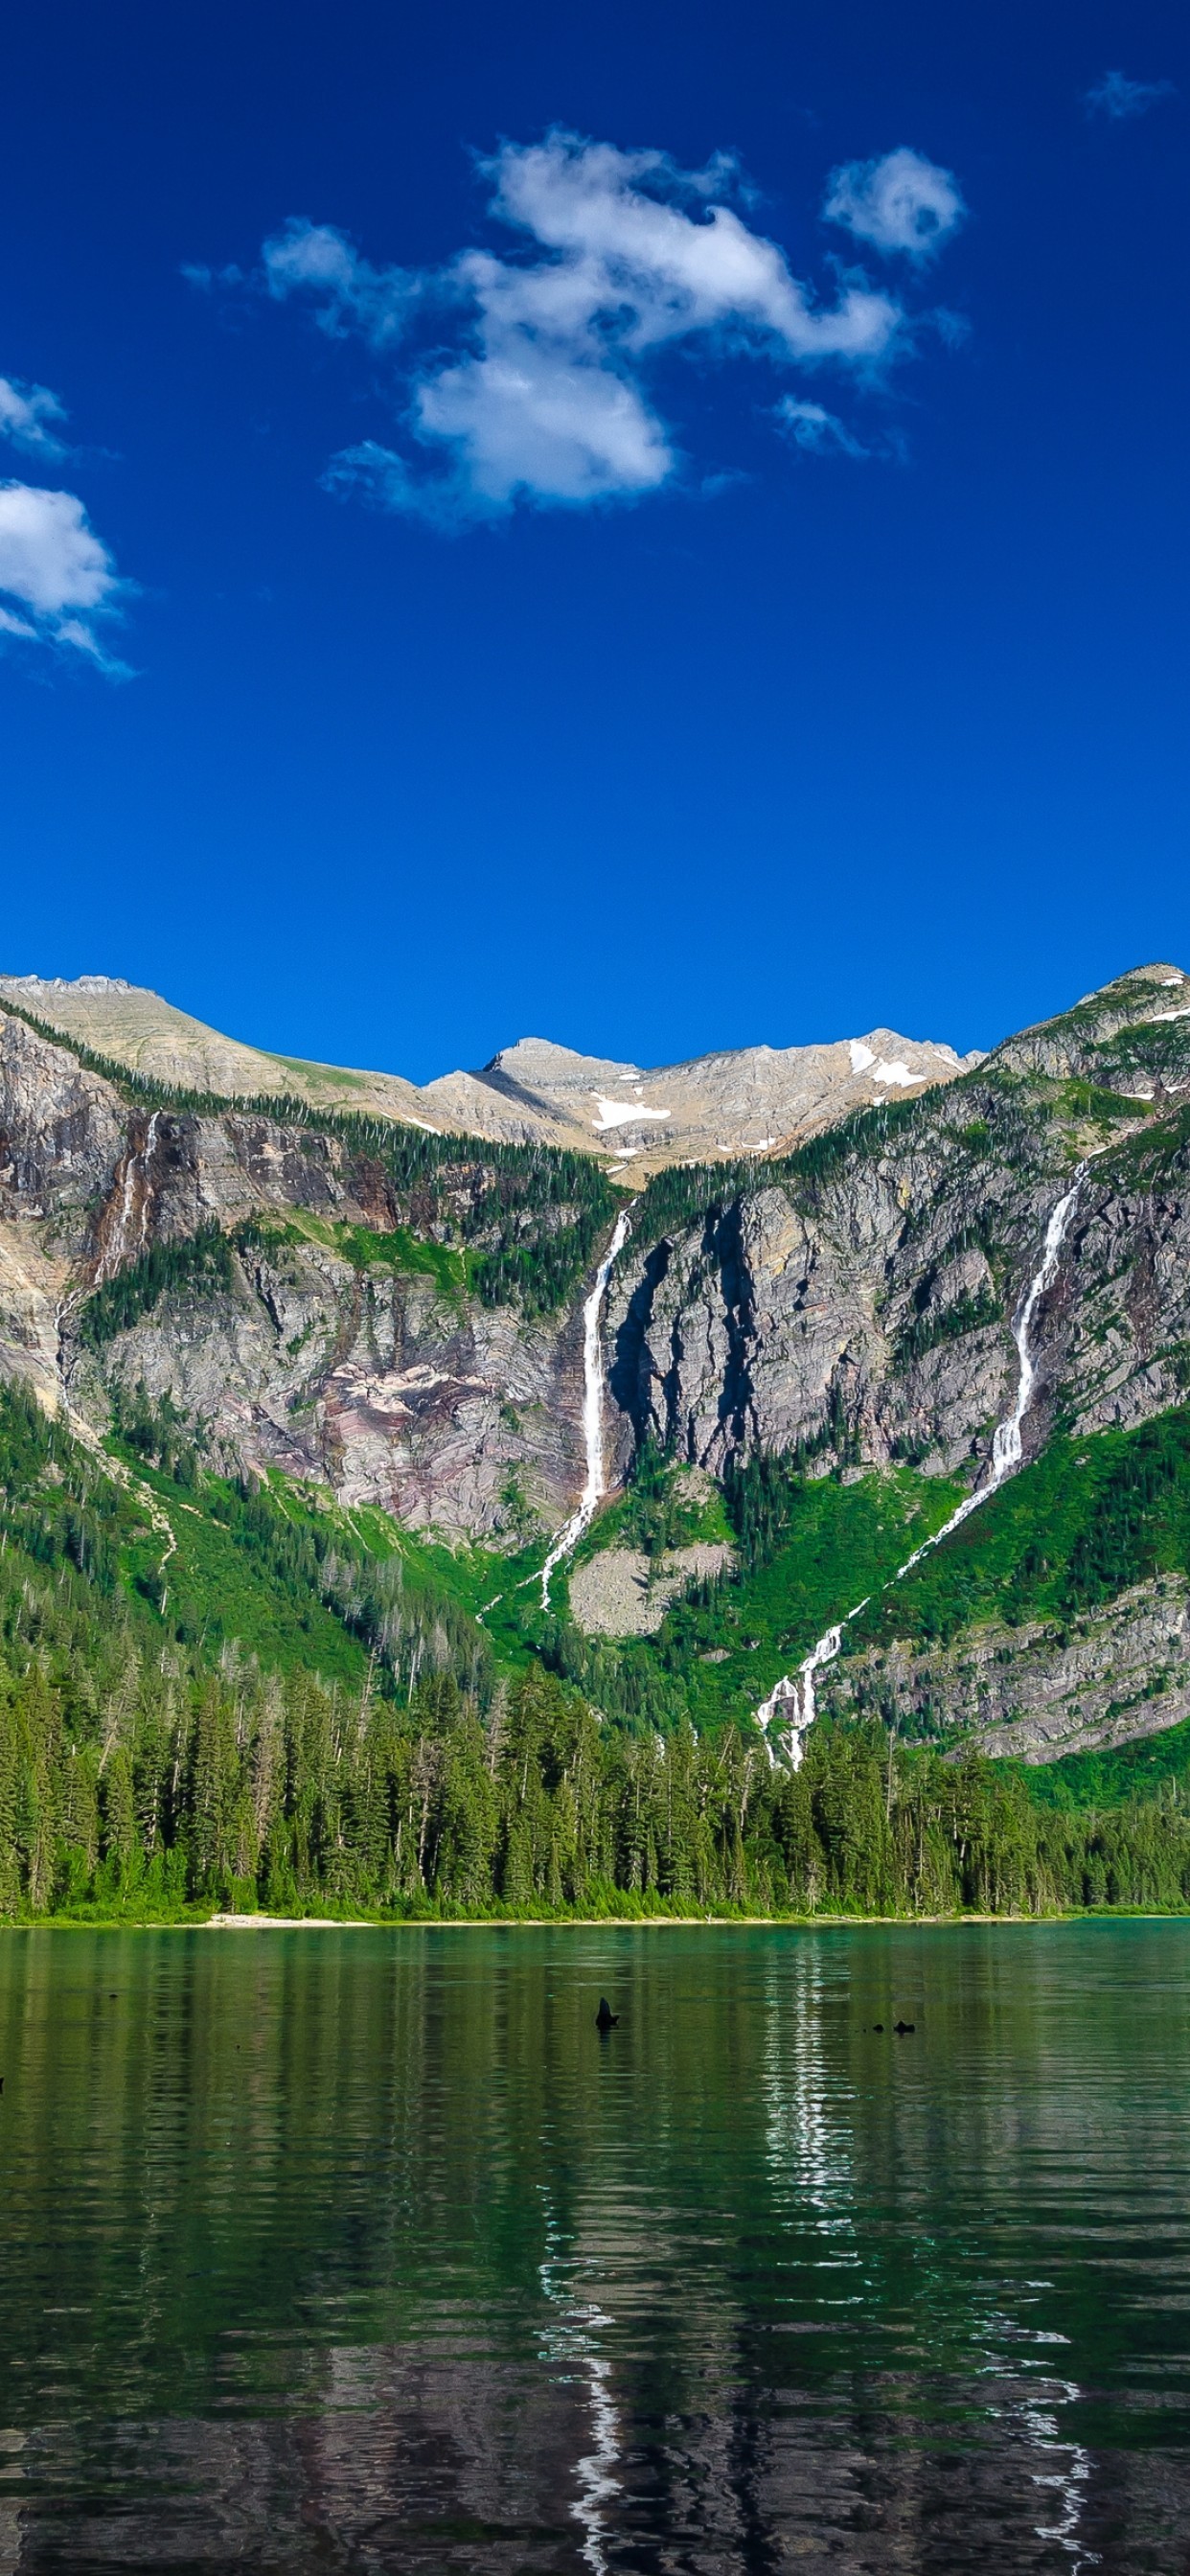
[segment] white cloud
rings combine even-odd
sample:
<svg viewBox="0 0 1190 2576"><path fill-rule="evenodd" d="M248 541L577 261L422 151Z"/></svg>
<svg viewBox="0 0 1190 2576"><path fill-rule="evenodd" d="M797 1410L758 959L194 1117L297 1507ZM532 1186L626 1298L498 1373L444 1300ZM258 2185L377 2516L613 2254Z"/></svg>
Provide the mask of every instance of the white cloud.
<svg viewBox="0 0 1190 2576"><path fill-rule="evenodd" d="M658 152L627 153L555 132L541 146L506 147L488 167L495 181L494 211L560 257L559 264L525 271L473 254L471 270L484 313L495 327L589 328L602 318L625 350L636 351L700 331L726 329L797 360L874 360L886 355L902 317L885 294L851 282L834 308L820 312L776 245L751 232L729 205L706 203L712 186L724 186L732 166L721 158L714 175L682 173ZM694 192L698 218L685 211L680 199Z"/></svg>
<svg viewBox="0 0 1190 2576"><path fill-rule="evenodd" d="M476 503L502 510L520 490L552 503L580 503L656 490L671 473L675 459L664 432L635 385L611 366L535 340L532 335L497 335L484 354L431 374L415 389L413 419L414 432L423 443L441 442L454 449Z"/></svg>
<svg viewBox="0 0 1190 2576"><path fill-rule="evenodd" d="M0 435L25 452L38 453L48 458L59 458L66 451L51 424L63 422L66 416L61 402L49 389L0 377Z"/></svg>
<svg viewBox="0 0 1190 2576"><path fill-rule="evenodd" d="M1119 70L1109 70L1083 94L1083 105L1089 114L1101 113L1112 121L1127 120L1143 114L1163 99L1176 94L1175 85L1165 77L1152 83L1129 79Z"/></svg>
<svg viewBox="0 0 1190 2576"><path fill-rule="evenodd" d="M578 507L653 493L679 474L683 461L658 407L654 373L661 354L681 348L706 364L751 359L783 372L829 369L872 387L915 340L901 299L856 271L835 273L827 299L794 275L784 250L745 220L739 170L726 154L690 173L658 151L627 151L555 130L537 145L506 144L482 168L493 218L518 238L505 253L471 247L436 271L373 266L338 227L293 216L265 242L257 272L187 270L196 285L246 288L275 302L300 301L329 336L356 338L395 367L403 438L392 446L368 439L333 458L323 479L327 489L447 526L505 514L516 505ZM833 173L827 214L879 248L924 260L958 224L965 210L953 177L904 149ZM782 425L805 452L869 453L833 410L789 395L777 408Z"/></svg>
<svg viewBox="0 0 1190 2576"><path fill-rule="evenodd" d="M901 147L876 160L851 162L836 169L831 175L823 211L825 219L844 228L886 256L903 255L918 261L930 259L962 222L967 210L953 175L907 147Z"/></svg>
<svg viewBox="0 0 1190 2576"><path fill-rule="evenodd" d="M86 654L111 676L125 676L125 666L110 656L96 631L96 622L117 612L124 589L108 550L90 527L82 502L73 494L10 481L0 484L0 631Z"/></svg>
<svg viewBox="0 0 1190 2576"><path fill-rule="evenodd" d="M776 416L798 446L807 452L817 455L842 453L854 458L866 457L871 452L846 427L842 421L819 404L787 395L776 405Z"/></svg>

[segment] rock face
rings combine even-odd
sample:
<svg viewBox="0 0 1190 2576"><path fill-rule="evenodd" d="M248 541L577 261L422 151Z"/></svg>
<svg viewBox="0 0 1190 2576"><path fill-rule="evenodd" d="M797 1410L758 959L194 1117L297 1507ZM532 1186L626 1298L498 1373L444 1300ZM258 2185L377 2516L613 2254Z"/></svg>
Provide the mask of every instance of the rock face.
<svg viewBox="0 0 1190 2576"><path fill-rule="evenodd" d="M762 1154L787 1147L856 1108L949 1082L980 1058L960 1058L949 1045L905 1039L886 1028L827 1045L733 1050L650 1072L529 1037L500 1053L480 1072L450 1072L420 1089L398 1076L328 1067L261 1051L223 1037L152 993L104 975L75 980L0 976L0 995L99 1054L172 1086L233 1097L291 1094L319 1108L357 1110L432 1129L518 1143L544 1142L605 1156L613 1166L651 1170L683 1159Z"/></svg>
<svg viewBox="0 0 1190 2576"><path fill-rule="evenodd" d="M94 1424L106 1421L113 1389L141 1385L156 1399L168 1392L237 1461L330 1480L349 1502L377 1501L416 1525L496 1538L527 1512L559 1520L583 1480L581 1316L527 1326L512 1307L490 1308L440 1289L432 1275L351 1261L335 1249L334 1224L392 1230L382 1173L350 1158L337 1139L236 1113L213 1119L130 1110L111 1086L11 1017L0 1018L0 1368L28 1379L48 1404L62 1399ZM231 1255L231 1287L168 1289L145 1315L94 1351L81 1331L84 1296L153 1246L179 1244L213 1223L227 1231L262 1218L284 1221L300 1211L328 1237L240 1245Z"/></svg>
<svg viewBox="0 0 1190 2576"><path fill-rule="evenodd" d="M7 1216L54 1221L61 1240L81 1253L87 1239L89 1208L110 1185L125 1140L126 1112L110 1085L84 1071L70 1054L38 1038L14 1019L0 1016L0 1213Z"/></svg>
<svg viewBox="0 0 1190 2576"><path fill-rule="evenodd" d="M911 1653L903 1645L844 1659L825 1673L817 1689L821 1713L844 1717L878 1715L910 1741L959 1730L986 1752L1038 1762L1159 1732L1190 1716L1190 1594L1185 1583L1168 1577L1129 1589L1108 1605L1079 1614L1063 1627L1030 1623L1016 1629L997 1623L982 1626L951 1647Z"/></svg>
<svg viewBox="0 0 1190 2576"><path fill-rule="evenodd" d="M1019 1072L1016 1040L954 1088L938 1092L810 1170L718 1196L709 1180L702 1210L650 1243L638 1230L616 1271L609 1301L610 1385L619 1413L620 1463L648 1430L713 1471L738 1447L803 1450L861 1464L907 1456L931 1473L981 1467L1017 1379L1010 1322L1077 1154L1087 1158L1077 1209L1056 1279L1035 1319L1040 1375L1024 1433L1026 1457L1039 1446L1057 1407L1080 1430L1132 1423L1180 1398L1190 1376L1190 1130L1176 1113L1153 1127L1148 1102L1169 1067L1168 1022L1148 1020L1158 968L1125 980L1105 1045L1125 1033L1135 1073L1151 1067L1144 1103L1090 1089L1097 1067L1071 1078L1068 1041L1060 1077ZM1190 1012L1179 1036L1190 1084Z"/></svg>
<svg viewBox="0 0 1190 2576"><path fill-rule="evenodd" d="M582 1478L580 1337L571 1318L560 1330L521 1327L511 1308L491 1311L441 1295L432 1279L355 1266L314 1242L236 1254L230 1291L167 1296L141 1323L115 1337L100 1363L83 1347L64 1346L64 1382L75 1405L99 1413L107 1390L143 1386L155 1400L167 1393L189 1414L213 1427L224 1449L239 1461L329 1482L348 1505L378 1503L414 1527L434 1527L447 1536L499 1539L529 1510L549 1524L561 1518Z"/></svg>

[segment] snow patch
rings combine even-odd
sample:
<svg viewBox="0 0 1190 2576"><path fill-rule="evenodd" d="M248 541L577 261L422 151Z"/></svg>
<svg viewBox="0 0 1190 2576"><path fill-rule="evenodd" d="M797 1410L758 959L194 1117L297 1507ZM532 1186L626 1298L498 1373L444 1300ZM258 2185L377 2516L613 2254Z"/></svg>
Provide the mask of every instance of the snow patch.
<svg viewBox="0 0 1190 2576"><path fill-rule="evenodd" d="M591 1123L597 1132L619 1125L637 1123L643 1120L667 1120L672 1114L669 1108L651 1108L632 1103L610 1100L596 1092L592 1094L596 1101L599 1114Z"/></svg>
<svg viewBox="0 0 1190 2576"><path fill-rule="evenodd" d="M924 1079L921 1074L913 1071L902 1061L879 1061L873 1065L870 1078L874 1082L890 1085L903 1086L916 1084Z"/></svg>
<svg viewBox="0 0 1190 2576"><path fill-rule="evenodd" d="M912 1070L901 1060L877 1059L875 1052L865 1041L850 1039L848 1043L853 1074L869 1072L872 1082L901 1086L911 1085L921 1081L926 1077ZM952 1057L952 1051L936 1046L932 1051Z"/></svg>

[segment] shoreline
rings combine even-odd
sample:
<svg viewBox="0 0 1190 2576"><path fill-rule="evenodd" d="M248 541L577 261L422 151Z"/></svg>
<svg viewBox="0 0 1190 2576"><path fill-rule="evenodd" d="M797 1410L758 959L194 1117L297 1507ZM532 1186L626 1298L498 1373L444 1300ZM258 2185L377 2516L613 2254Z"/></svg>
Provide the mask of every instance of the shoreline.
<svg viewBox="0 0 1190 2576"><path fill-rule="evenodd" d="M79 1916L55 1915L0 1922L0 1935L39 1932L309 1932L360 1930L393 1934L538 1930L583 1931L623 1929L641 1933L671 1930L784 1929L795 1931L886 1929L1040 1928L1065 1924L1190 1921L1189 1906L1174 1909L1127 1907L1070 1909L1048 1913L849 1914L779 1915L517 1916L380 1918L376 1917L328 1917L225 1913L193 1917Z"/></svg>

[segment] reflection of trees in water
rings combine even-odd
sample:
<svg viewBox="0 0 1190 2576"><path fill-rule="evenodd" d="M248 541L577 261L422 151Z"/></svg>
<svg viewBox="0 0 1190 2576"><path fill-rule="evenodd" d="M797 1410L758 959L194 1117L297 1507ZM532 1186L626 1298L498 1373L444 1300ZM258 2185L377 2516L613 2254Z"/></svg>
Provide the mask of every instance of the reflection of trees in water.
<svg viewBox="0 0 1190 2576"><path fill-rule="evenodd" d="M257 2567L271 2576L467 2569L469 2576L752 2576L792 2565L842 2576L953 2576L1109 2566L1121 2576L1173 2566L1171 2535L1190 2522L1190 2481L1172 2449L1108 2457L1085 2430L1086 2312L1107 2281L1093 2227L1126 2228L1163 2153L1170 2263L1186 2251L1174 2139L1127 2089L1128 2052L1106 2025L1098 2089L1086 2080L1086 2040L1047 2004L1040 1949L1015 1954L1010 2041L1003 2039L1003 1950L936 1953L932 2059L870 2029L890 2016L879 1950L818 1937L480 1935L222 1945L215 1937L27 1943L0 1965L6 2191L0 2207L0 2354L24 2438L0 2524L0 2576L76 2576L80 2566ZM1059 2177L1078 2173L1088 2223L1076 2316L1026 2248L1067 2225ZM622 2026L604 2047L589 2026L600 1985L622 2006Z"/></svg>

